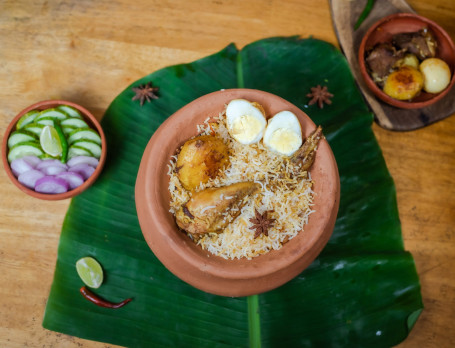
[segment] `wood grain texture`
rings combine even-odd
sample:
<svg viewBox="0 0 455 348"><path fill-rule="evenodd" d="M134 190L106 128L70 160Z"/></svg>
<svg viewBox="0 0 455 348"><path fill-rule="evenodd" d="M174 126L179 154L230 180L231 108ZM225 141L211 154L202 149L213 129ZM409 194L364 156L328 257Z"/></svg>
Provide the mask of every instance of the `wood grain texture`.
<svg viewBox="0 0 455 348"><path fill-rule="evenodd" d="M240 47L260 38L283 35L313 36L338 45L332 25L329 3L312 0L302 1L255 0L235 1L128 1L124 0L76 1L7 1L0 2L0 133L2 137L9 121L22 109L36 101L53 98L68 99L86 106L99 120L111 101L130 83L151 72L168 65L191 61L215 52L233 41ZM421 280L425 308L414 329L401 347L454 347L455 343L453 324L455 317L455 188L453 181L455 166L455 117L451 116L426 128L406 133L389 132L374 124L373 129L383 150L388 167L396 183L399 208L406 248L413 253ZM61 226L69 201L45 202L28 197L9 182L5 172L0 170L0 272L2 279L0 290L0 347L109 347L102 343L92 342L44 330L41 326L44 308L52 281ZM414 10L440 24L455 38L455 3L451 0L408 0Z"/></svg>
<svg viewBox="0 0 455 348"><path fill-rule="evenodd" d="M404 0L382 0L376 2L370 14L363 23L357 30L352 29L367 1L363 0L347 1L331 0L332 17L341 48L345 54L358 83L367 101L375 115L376 122L382 127L390 130L403 131L407 131L421 128L445 118L449 116L455 112L455 88L452 88L446 96L434 104L423 108L406 110L397 108L386 103L377 98L367 86L361 75L358 60L358 51L362 40L366 32L375 22L389 15L402 12L409 13L415 13L412 7Z"/></svg>

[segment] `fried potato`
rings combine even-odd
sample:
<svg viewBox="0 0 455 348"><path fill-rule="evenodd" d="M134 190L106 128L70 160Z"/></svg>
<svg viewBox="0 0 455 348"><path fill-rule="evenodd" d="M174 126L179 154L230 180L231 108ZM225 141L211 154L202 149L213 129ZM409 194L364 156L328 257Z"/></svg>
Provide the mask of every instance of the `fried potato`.
<svg viewBox="0 0 455 348"><path fill-rule="evenodd" d="M391 97L395 99L402 100L407 100L411 99L417 95L422 90L424 82L422 74L414 68L409 66L403 66L398 70L391 73L388 77L385 83L384 88L384 92Z"/></svg>
<svg viewBox="0 0 455 348"><path fill-rule="evenodd" d="M202 183L206 183L210 178L214 178L218 175L220 170L229 165L229 155L228 148L221 139L211 135L203 135L189 140L183 145L177 158L176 167L177 174L180 181L185 189L192 191Z"/></svg>

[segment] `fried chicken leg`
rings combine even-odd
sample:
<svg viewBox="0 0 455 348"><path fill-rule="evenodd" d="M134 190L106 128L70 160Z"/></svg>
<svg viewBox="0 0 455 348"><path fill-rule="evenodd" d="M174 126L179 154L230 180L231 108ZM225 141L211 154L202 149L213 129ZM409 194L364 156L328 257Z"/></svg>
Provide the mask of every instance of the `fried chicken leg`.
<svg viewBox="0 0 455 348"><path fill-rule="evenodd" d="M253 182L241 182L222 187L214 188L209 188L193 194L189 201L182 206L176 213L176 220L179 227L193 234L200 234L212 232L220 232L240 214L240 210L245 204L245 197L253 194L262 186Z"/></svg>

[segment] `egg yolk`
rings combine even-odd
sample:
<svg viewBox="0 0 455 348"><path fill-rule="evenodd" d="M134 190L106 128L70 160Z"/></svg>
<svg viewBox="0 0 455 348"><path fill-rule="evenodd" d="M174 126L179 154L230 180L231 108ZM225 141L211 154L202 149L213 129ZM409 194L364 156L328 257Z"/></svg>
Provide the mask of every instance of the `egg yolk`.
<svg viewBox="0 0 455 348"><path fill-rule="evenodd" d="M234 120L231 126L231 134L237 141L242 142L247 142L251 141L258 136L262 129L262 124L257 118L250 115L242 115Z"/></svg>
<svg viewBox="0 0 455 348"><path fill-rule="evenodd" d="M274 131L270 137L268 141L270 147L281 153L287 153L295 149L297 149L300 145L300 137L293 131L286 129L281 128Z"/></svg>

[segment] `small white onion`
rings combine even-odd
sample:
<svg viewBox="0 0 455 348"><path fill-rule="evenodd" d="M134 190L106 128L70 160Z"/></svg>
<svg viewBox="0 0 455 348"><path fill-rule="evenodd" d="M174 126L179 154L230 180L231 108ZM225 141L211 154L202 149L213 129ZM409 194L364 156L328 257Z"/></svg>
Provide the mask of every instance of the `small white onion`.
<svg viewBox="0 0 455 348"><path fill-rule="evenodd" d="M446 62L440 59L436 58L428 58L423 61L420 65L420 70L424 77L424 90L429 93L439 93L446 89L450 82L451 78L451 72L449 67Z"/></svg>

